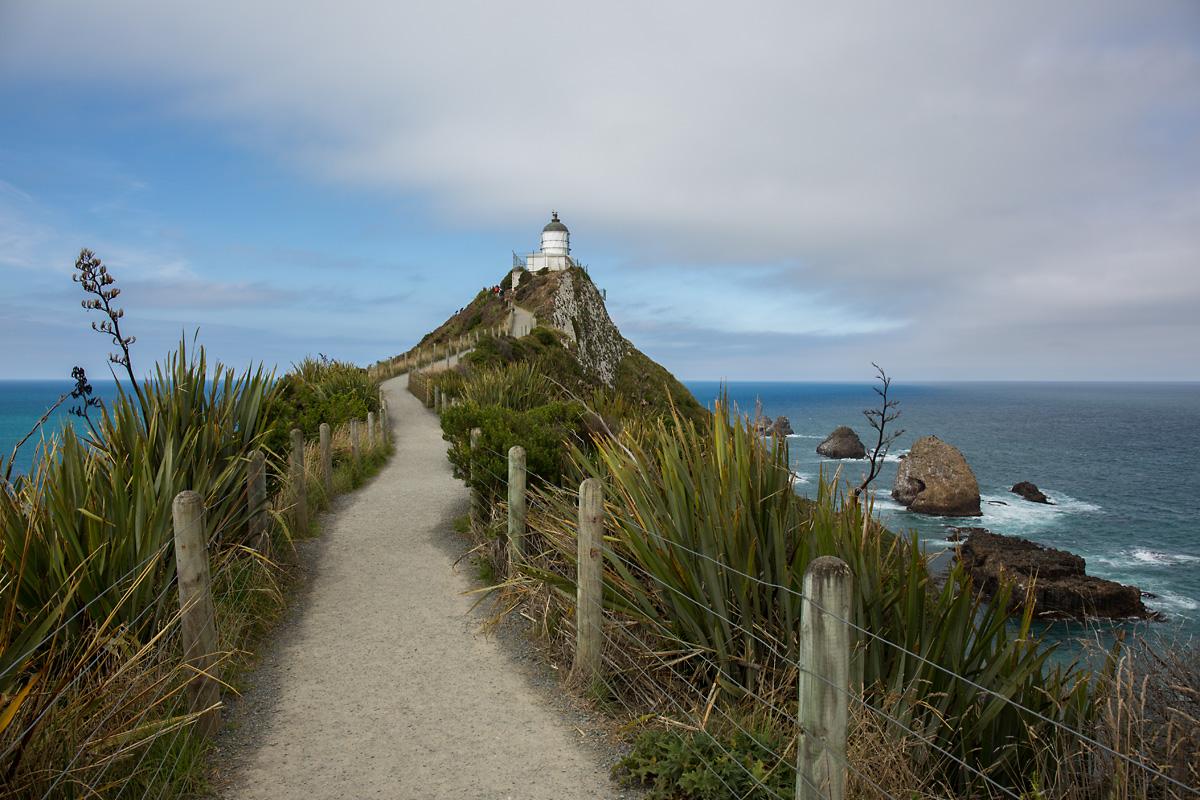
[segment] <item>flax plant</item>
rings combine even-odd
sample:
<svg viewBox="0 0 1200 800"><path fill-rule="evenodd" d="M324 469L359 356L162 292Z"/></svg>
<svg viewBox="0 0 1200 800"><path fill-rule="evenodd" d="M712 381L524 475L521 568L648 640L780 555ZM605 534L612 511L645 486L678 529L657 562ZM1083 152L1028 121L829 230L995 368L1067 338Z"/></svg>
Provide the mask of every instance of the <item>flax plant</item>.
<svg viewBox="0 0 1200 800"><path fill-rule="evenodd" d="M934 585L915 535L900 537L889 533L871 518L870 502L848 502L839 485L822 477L815 499L796 498L784 440L765 440L719 403L711 430L681 419L630 426L616 439L597 439L592 456L577 448L573 457L579 476L595 476L606 483L605 601L612 636L619 638L629 621L640 627L642 634L622 641L652 641L663 654L693 651L685 657L699 696L715 683L728 702L752 705L768 697L794 696L795 667L803 572L813 558L833 554L848 564L855 578L851 620L858 634L851 662L856 692L864 705L889 719L885 726L899 742L917 742L924 763L950 791L970 793L985 785L983 776L1018 788L1032 759L1035 735L1048 724L1012 702L1051 719L1082 726L1088 720L1088 682L1069 669L1046 665L1051 651L1031 635L1029 616L1012 626L1003 601L980 603L965 572L954 567L940 589ZM548 551L525 568L525 574L558 588L566 616L574 597L575 515L573 491L551 487L540 489L530 521Z"/></svg>
<svg viewBox="0 0 1200 800"><path fill-rule="evenodd" d="M562 393L554 384L538 371L533 362L519 362L499 367L485 367L474 371L464 383L462 389L463 402L481 406L499 406L518 411L527 411L562 399Z"/></svg>

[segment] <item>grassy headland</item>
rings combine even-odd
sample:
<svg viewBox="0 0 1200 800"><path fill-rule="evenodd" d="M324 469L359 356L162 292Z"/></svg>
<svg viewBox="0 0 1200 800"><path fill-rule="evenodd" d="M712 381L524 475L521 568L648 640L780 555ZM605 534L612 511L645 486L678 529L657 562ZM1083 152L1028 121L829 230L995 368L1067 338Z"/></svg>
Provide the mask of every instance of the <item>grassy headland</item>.
<svg viewBox="0 0 1200 800"><path fill-rule="evenodd" d="M571 663L575 627L576 489L583 478L599 478L606 488L603 681L580 688L623 720L644 728L627 767L660 797L723 797L739 785L748 797L768 796L773 775L791 770L799 731L795 717L800 579L812 559L833 554L850 566L855 586L851 621L858 632L852 655L851 796L972 797L1008 792L1021 797L1173 797L1179 786L1200 786L1195 757L1200 751L1200 678L1184 676L1195 650L1153 656L1142 644L1121 645L1088 664L1063 665L1050 658L1053 649L1031 634L1031 616L1012 622L1004 610L1009 587L985 603L957 564L936 584L914 536L895 535L873 522L869 497L823 480L813 497L796 496L784 440L766 441L724 406L709 415L667 372L627 344L609 382L581 358L586 321L596 319L595 309L578 310L581 274L573 276L571 319L556 313L564 274L528 277L515 296L543 325L520 339L484 336L456 368L430 375L424 385L456 401L441 411L455 473L472 487L484 505L474 524L481 575L491 578L504 613L522 613L559 663ZM525 447L531 488L524 561L511 562L506 523L507 448ZM1139 683L1158 688L1153 707L1140 700Z"/></svg>

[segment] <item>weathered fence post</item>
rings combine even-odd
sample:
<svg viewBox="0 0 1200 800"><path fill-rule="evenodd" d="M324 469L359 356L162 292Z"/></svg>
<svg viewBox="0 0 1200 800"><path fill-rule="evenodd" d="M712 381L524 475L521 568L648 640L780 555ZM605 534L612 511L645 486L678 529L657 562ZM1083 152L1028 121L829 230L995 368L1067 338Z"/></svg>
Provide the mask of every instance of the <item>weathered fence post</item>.
<svg viewBox="0 0 1200 800"><path fill-rule="evenodd" d="M375 412L368 412L367 417L367 446L369 451L375 450L376 436Z"/></svg>
<svg viewBox="0 0 1200 800"><path fill-rule="evenodd" d="M260 451L253 451L250 456L247 479L248 511L250 515L250 526L248 540L249 546L261 554L267 554L269 539L267 532L267 519L265 469L265 455Z"/></svg>
<svg viewBox="0 0 1200 800"><path fill-rule="evenodd" d="M386 445L391 438L391 430L387 403L385 399L381 404L380 413L380 424L382 441Z"/></svg>
<svg viewBox="0 0 1200 800"><path fill-rule="evenodd" d="M356 467L360 464L359 423L358 418L351 418L350 423L351 449L352 459Z"/></svg>
<svg viewBox="0 0 1200 800"><path fill-rule="evenodd" d="M433 389L433 409L436 413L440 413L442 409L442 399L440 386L434 384Z"/></svg>
<svg viewBox="0 0 1200 800"><path fill-rule="evenodd" d="M332 498L333 490L332 456L331 447L331 430L328 423L321 423L319 428L320 459L322 483L327 497Z"/></svg>
<svg viewBox="0 0 1200 800"><path fill-rule="evenodd" d="M598 479L588 478L582 482L579 489L578 512L579 525L578 538L577 600L576 620L577 624L577 641L573 673L586 681L585 685L589 687L601 676L602 632L602 570L603 566L602 545L604 502L603 484Z"/></svg>
<svg viewBox="0 0 1200 800"><path fill-rule="evenodd" d="M477 486L478 469L476 463L478 456L477 452L482 432L480 428L476 427L471 430L470 436L471 466L469 478L471 482L471 496L470 519L473 532L481 522L482 516L483 498Z"/></svg>
<svg viewBox="0 0 1200 800"><path fill-rule="evenodd" d="M306 533L308 528L305 453L303 432L294 428L291 432L292 446L290 462L290 474L293 490L293 503L292 516L295 533L302 535Z"/></svg>
<svg viewBox="0 0 1200 800"><path fill-rule="evenodd" d="M526 453L523 447L517 445L510 448L508 454L508 539L510 564L515 564L524 560L524 540L526 528Z"/></svg>
<svg viewBox="0 0 1200 800"><path fill-rule="evenodd" d="M203 499L195 491L183 491L176 496L172 507L176 564L181 615L181 633L185 662L191 673L186 686L190 714L199 714L195 729L203 736L213 736L220 730L220 690L216 674L216 635L210 585L210 572Z"/></svg>
<svg viewBox="0 0 1200 800"><path fill-rule="evenodd" d="M847 624L851 613L852 572L844 562L831 555L813 559L804 575L802 589L805 599L802 607L800 636L799 719L801 730L798 742L796 800L843 800L845 795L847 738L849 695L850 630Z"/></svg>

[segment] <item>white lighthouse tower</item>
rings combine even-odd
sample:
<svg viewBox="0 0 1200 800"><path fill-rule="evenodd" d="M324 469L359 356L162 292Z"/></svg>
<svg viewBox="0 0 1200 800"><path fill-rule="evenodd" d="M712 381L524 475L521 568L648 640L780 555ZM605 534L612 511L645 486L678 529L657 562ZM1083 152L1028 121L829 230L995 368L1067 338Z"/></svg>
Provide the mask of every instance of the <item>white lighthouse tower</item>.
<svg viewBox="0 0 1200 800"><path fill-rule="evenodd" d="M540 247L540 252L528 255L526 259L527 269L531 272L537 272L545 270L564 270L576 265L570 255L569 232L566 226L559 220L556 212L552 212L552 219L544 228L541 234Z"/></svg>

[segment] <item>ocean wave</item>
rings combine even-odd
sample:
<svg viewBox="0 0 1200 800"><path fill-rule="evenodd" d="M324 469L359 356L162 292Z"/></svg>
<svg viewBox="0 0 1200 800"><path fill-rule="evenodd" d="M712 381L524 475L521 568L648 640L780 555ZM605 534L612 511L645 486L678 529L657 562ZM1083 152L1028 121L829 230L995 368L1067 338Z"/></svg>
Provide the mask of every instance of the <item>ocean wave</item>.
<svg viewBox="0 0 1200 800"><path fill-rule="evenodd" d="M1154 593L1155 597L1144 598L1145 605L1151 609L1166 612L1169 616L1171 612L1194 611L1200 608L1200 603L1193 599L1177 593L1165 590L1159 590Z"/></svg>
<svg viewBox="0 0 1200 800"><path fill-rule="evenodd" d="M1170 553L1139 547L1128 550L1121 551L1114 555L1094 557L1096 561L1111 567L1119 569L1125 569L1139 567L1163 567L1200 562L1200 556Z"/></svg>
<svg viewBox="0 0 1200 800"><path fill-rule="evenodd" d="M788 434L785 438L792 439L797 439L801 438L810 439L822 439L826 438L821 436L816 435L802 434L792 433L794 434Z"/></svg>
<svg viewBox="0 0 1200 800"><path fill-rule="evenodd" d="M1019 535L1026 532L1043 530L1055 526L1062 516L1102 512L1102 507L1061 494L1047 493L1053 504L1032 503L1010 493L981 495L981 508L983 515L980 524L996 533Z"/></svg>

